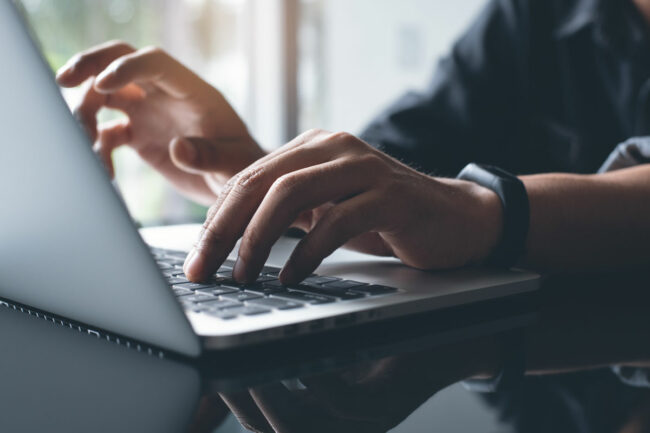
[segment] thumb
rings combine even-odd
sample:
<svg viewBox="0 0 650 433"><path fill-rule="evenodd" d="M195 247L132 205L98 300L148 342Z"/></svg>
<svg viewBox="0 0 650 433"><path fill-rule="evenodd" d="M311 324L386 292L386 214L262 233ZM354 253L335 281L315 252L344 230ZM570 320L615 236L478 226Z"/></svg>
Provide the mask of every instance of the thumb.
<svg viewBox="0 0 650 433"><path fill-rule="evenodd" d="M218 154L219 152L217 146L211 141L207 139L199 137L176 137L170 143L169 151L172 162L180 169L187 172L197 174L203 174L206 172L214 172L222 169L222 161Z"/></svg>

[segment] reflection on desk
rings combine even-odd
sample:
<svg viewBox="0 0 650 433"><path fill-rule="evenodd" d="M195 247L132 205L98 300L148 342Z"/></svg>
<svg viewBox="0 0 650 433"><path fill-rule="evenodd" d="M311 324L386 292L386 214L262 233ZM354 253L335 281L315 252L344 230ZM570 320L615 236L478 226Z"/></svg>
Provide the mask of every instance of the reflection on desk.
<svg viewBox="0 0 650 433"><path fill-rule="evenodd" d="M611 294L612 284L623 282L618 276L607 281L598 276L587 285L584 279L573 280L544 291L539 319L529 325L531 335L544 335L552 342L569 333L576 337L572 354L587 350L593 342L604 347L592 361L596 368L578 372L575 357L562 358L557 375L528 377L516 386L495 394L477 395L453 385L467 376L466 363L474 358L481 341L517 322L481 314L478 309L469 314L459 313L455 323L430 317L430 328L418 333L384 333L383 338L355 336L356 349L346 344L318 351L306 344L274 351L264 350L217 355L191 363L168 354L151 353L102 334L89 333L40 313L0 306L1 381L0 392L0 430L10 432L241 432L238 420L253 430L287 432L402 432L436 431L443 432L478 431L629 432L646 431L650 425L650 390L627 386L609 369L609 349L618 350L625 342L650 338L650 308L643 290L622 296L620 287L615 298ZM511 317L529 317L530 310L511 309ZM580 283L585 287L566 297L568 286ZM599 280L603 290L594 287Z"/></svg>

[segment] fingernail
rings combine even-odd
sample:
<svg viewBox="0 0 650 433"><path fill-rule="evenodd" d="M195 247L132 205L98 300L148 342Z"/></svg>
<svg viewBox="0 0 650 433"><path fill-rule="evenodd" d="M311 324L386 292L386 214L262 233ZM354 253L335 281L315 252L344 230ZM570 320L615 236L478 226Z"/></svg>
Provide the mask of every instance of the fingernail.
<svg viewBox="0 0 650 433"><path fill-rule="evenodd" d="M75 63L70 60L64 64L61 68L59 68L56 74L56 79L57 81L64 77L66 75L70 74L74 69L74 64Z"/></svg>
<svg viewBox="0 0 650 433"><path fill-rule="evenodd" d="M194 274L196 265L195 264L197 256L197 252L194 248L188 255L185 260L183 267L183 270L186 275Z"/></svg>
<svg viewBox="0 0 650 433"><path fill-rule="evenodd" d="M63 76L66 75L67 70L68 69L64 66L57 71L55 78L57 82L60 81Z"/></svg>
<svg viewBox="0 0 650 433"><path fill-rule="evenodd" d="M107 84L105 83L109 81L110 81L110 71L105 70L97 76L94 80L93 87L97 92L102 93L107 93L102 87Z"/></svg>
<svg viewBox="0 0 650 433"><path fill-rule="evenodd" d="M247 278L246 273L246 266L244 260L241 259L241 257L238 257L233 268L233 277L237 282L241 283L245 283Z"/></svg>

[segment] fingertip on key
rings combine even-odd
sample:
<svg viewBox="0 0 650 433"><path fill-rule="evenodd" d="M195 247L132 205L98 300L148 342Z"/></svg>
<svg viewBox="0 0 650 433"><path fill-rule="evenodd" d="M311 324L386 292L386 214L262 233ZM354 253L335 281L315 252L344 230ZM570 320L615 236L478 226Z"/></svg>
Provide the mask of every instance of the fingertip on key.
<svg viewBox="0 0 650 433"><path fill-rule="evenodd" d="M189 280L194 282L198 282L202 280L203 268L203 261L201 256L196 250L192 250L187 257L183 266L183 270L185 274Z"/></svg>
<svg viewBox="0 0 650 433"><path fill-rule="evenodd" d="M244 260L240 257L238 257L234 265L232 273L234 279L238 282L243 284L247 282L247 273L246 264Z"/></svg>

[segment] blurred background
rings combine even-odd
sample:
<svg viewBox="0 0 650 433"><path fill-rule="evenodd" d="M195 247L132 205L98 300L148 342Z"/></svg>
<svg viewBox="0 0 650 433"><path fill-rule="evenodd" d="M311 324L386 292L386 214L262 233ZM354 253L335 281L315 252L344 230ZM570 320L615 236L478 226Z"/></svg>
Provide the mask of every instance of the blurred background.
<svg viewBox="0 0 650 433"><path fill-rule="evenodd" d="M440 0L20 0L54 71L76 52L110 39L121 39L139 47L150 45L162 46L223 92L241 115L260 144L269 149L279 146L303 131L314 127L358 133L369 120L387 104L406 90L424 87L433 72L437 61L476 14L486 0L464 0L460 2ZM127 148L115 153L117 182L135 220L144 226L203 220L205 209L187 201L174 192L159 175L145 165ZM73 104L77 91L65 92L66 99ZM99 115L106 120L117 114L104 112Z"/></svg>

